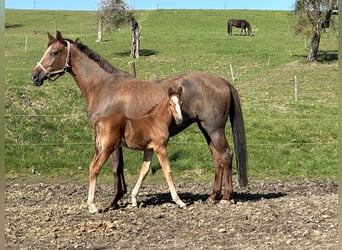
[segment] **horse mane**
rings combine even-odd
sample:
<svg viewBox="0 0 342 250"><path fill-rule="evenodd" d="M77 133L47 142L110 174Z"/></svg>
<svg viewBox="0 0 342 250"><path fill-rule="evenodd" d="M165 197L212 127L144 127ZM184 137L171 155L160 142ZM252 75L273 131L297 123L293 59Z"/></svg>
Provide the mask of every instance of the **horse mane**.
<svg viewBox="0 0 342 250"><path fill-rule="evenodd" d="M132 77L130 74L124 71L120 70L116 68L105 59L102 57L97 53L92 50L87 46L81 42L79 38L77 38L75 42L76 46L85 54L91 59L94 61L102 68L106 71L110 73L120 74L121 75L125 77Z"/></svg>

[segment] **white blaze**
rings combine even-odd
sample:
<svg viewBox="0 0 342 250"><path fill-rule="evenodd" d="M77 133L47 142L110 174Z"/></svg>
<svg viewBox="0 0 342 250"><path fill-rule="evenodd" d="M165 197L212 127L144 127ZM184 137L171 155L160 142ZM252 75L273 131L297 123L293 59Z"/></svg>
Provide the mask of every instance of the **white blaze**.
<svg viewBox="0 0 342 250"><path fill-rule="evenodd" d="M175 107L176 111L180 117L181 116L182 116L180 104L179 106L179 100L177 96L172 96L172 98L171 98L174 103L175 103Z"/></svg>

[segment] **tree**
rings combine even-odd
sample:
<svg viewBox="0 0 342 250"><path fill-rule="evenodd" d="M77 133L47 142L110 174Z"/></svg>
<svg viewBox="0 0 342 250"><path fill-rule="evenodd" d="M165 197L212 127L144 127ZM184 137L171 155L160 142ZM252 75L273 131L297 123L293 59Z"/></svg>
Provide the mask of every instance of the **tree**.
<svg viewBox="0 0 342 250"><path fill-rule="evenodd" d="M97 18L99 24L98 27L98 33L97 42L102 42L102 32L109 32L115 30L119 28L123 25L128 24L133 16L133 12L129 10L127 3L123 0L101 0L98 5L98 9Z"/></svg>
<svg viewBox="0 0 342 250"><path fill-rule="evenodd" d="M140 28L138 23L134 17L132 16L131 20L132 32L132 40L131 53L131 57L134 58L139 58L139 54L140 40Z"/></svg>
<svg viewBox="0 0 342 250"><path fill-rule="evenodd" d="M301 34L307 36L311 36L310 48L307 57L307 61L316 61L319 47L320 41L321 36L324 30L330 26L330 18L333 10L337 5L337 0L296 0L294 12L296 20L294 27L296 34Z"/></svg>

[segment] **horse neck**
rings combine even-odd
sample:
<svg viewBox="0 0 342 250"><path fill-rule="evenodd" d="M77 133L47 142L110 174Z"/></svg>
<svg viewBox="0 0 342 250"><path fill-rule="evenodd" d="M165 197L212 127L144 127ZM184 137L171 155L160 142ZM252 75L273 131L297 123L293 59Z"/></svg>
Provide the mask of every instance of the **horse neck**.
<svg viewBox="0 0 342 250"><path fill-rule="evenodd" d="M162 102L153 107L148 113L143 116L144 117L146 118L150 116L155 116L159 119L157 120L162 120L164 124L168 127L170 125L173 118L171 110L169 108L169 100L170 102L169 96L168 98L164 98Z"/></svg>
<svg viewBox="0 0 342 250"><path fill-rule="evenodd" d="M82 93L82 94L89 104L92 98L94 98L101 89L107 82L119 82L128 77L119 70L109 72L104 69L96 62L88 57L86 54L79 50L75 44L72 44L70 51L70 58L71 74L76 82Z"/></svg>

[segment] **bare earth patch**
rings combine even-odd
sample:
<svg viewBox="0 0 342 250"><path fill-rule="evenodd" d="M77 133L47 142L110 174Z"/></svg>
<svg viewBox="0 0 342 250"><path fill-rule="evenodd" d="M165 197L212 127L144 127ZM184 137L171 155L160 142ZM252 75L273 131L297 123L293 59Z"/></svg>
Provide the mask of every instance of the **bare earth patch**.
<svg viewBox="0 0 342 250"><path fill-rule="evenodd" d="M338 233L337 210L338 203L337 190L337 182L332 180L278 181L252 184L242 189L235 183L234 204L208 204L206 200L212 188L212 184L178 184L177 189L180 196L189 206L185 209L179 209L172 201L166 185L144 185L138 197L139 208L130 207L130 195L126 195L120 208L93 215L89 214L85 206L88 184L47 184L43 183L25 184L19 179L8 179L6 183L5 204L5 215L6 219L5 230L5 249L338 249L337 237ZM111 202L113 189L111 184L98 185L96 196L98 208L104 208ZM132 188L130 185L129 194Z"/></svg>

